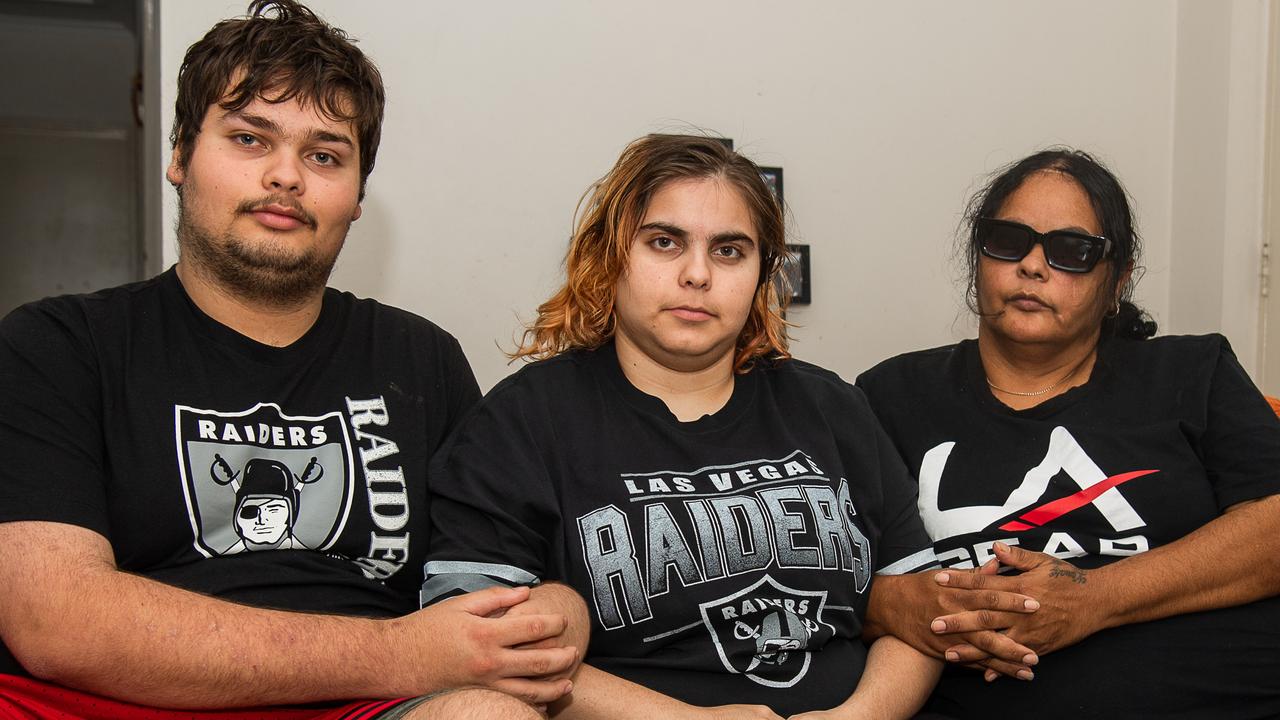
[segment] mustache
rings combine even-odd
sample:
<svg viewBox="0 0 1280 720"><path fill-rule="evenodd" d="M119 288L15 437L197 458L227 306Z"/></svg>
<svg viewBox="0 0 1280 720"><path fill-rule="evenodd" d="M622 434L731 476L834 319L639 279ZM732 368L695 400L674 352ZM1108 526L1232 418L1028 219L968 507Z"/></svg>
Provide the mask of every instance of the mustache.
<svg viewBox="0 0 1280 720"><path fill-rule="evenodd" d="M272 195L260 199L243 201L237 207L237 214L248 214L265 208L274 205L286 208L294 211L302 222L314 229L317 223L314 215L309 212L293 197L286 195Z"/></svg>

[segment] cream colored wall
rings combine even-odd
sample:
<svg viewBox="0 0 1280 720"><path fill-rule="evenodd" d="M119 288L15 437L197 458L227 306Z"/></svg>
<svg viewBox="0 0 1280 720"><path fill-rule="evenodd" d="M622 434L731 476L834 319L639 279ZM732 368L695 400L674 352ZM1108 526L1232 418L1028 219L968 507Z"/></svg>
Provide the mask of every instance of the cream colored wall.
<svg viewBox="0 0 1280 720"><path fill-rule="evenodd" d="M1063 142L1095 152L1121 175L1135 198L1148 248L1140 299L1169 330L1200 329L1214 318L1195 314L1200 302L1171 301L1205 289L1195 243L1171 230L1198 193L1250 185L1240 160L1253 142L1236 127L1248 113L1247 83L1229 81L1251 66L1256 46L1227 48L1266 0L1086 2L808 2L655 0L642 5L563 0L470 3L314 0L311 6L359 39L386 75L389 103L382 148L361 219L354 228L332 283L431 317L460 338L485 388L511 371L500 351L556 284L574 206L584 188L610 166L625 142L644 133L698 126L724 133L761 164L784 166L793 240L813 246L813 306L793 310L797 354L851 377L890 354L948 342L971 333L949 252L963 201L985 173L1040 147ZM180 56L214 21L243 11L243 2L161 0L161 102L169 121ZM1226 248L1214 269L1219 318L1240 301L1227 295L1240 270ZM1223 83L1231 115L1223 122L1194 97L1221 99L1215 83ZM1205 68L1183 52L1200 45L1226 55ZM1189 182L1203 162L1217 167L1211 179ZM1219 198L1217 216L1248 211ZM168 193L164 226L173 225L173 197ZM1256 343L1243 328L1235 343ZM167 239L164 258L174 259L173 239ZM1188 92L1183 75L1196 75Z"/></svg>
<svg viewBox="0 0 1280 720"><path fill-rule="evenodd" d="M1270 14L1278 4L1271 0L1237 0L1221 3L1181 0L1178 7L1172 186L1171 285L1168 329L1188 333L1221 332L1227 335L1244 366L1259 378L1263 343L1259 331L1261 306L1259 273L1266 204L1264 196L1267 74L1270 34Z"/></svg>

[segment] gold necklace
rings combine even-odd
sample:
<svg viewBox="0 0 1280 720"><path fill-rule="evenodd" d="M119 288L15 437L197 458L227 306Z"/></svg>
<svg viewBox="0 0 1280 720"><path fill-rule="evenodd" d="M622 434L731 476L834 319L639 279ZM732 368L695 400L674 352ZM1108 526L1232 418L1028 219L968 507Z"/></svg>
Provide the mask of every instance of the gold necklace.
<svg viewBox="0 0 1280 720"><path fill-rule="evenodd" d="M1053 390L1073 376L1096 351L1096 350L1089 353L1075 366L1064 376L1052 384L1040 390L1027 392L1007 390L996 385L987 377L986 381L990 388L1000 392L1015 396L1024 397L1034 397L1046 394Z"/></svg>

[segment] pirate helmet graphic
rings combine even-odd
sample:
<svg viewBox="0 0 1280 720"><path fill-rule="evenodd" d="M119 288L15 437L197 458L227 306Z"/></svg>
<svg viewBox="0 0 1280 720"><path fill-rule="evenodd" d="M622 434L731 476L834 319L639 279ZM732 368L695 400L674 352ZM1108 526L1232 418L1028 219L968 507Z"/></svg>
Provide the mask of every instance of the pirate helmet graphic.
<svg viewBox="0 0 1280 720"><path fill-rule="evenodd" d="M709 635L726 670L733 673L740 673L753 682L767 687L780 688L792 687L806 675L815 650L824 646L835 633L835 627L823 619L828 591L791 588L765 575L753 583L731 594L699 605Z"/></svg>
<svg viewBox="0 0 1280 720"><path fill-rule="evenodd" d="M275 459L258 457L249 459L241 473L234 473L229 464L216 453L210 471L213 478L219 485L231 485L236 492L233 520L236 533L240 539L228 552L258 549L294 548L302 546L291 534L298 515L301 486L319 481L323 474L323 468L315 457L311 458L301 476L294 475L287 465Z"/></svg>
<svg viewBox="0 0 1280 720"><path fill-rule="evenodd" d="M777 609L766 614L757 629L740 622L735 630L735 634L745 633L755 639L755 655L747 670L754 670L759 664L782 665L788 660L790 651L799 650L807 646L812 633L802 618L786 609Z"/></svg>

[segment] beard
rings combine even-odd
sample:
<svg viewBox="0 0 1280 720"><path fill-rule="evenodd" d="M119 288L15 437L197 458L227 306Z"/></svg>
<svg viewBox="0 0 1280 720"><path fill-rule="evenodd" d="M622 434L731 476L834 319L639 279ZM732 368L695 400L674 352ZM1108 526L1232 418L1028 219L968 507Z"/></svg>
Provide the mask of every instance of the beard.
<svg viewBox="0 0 1280 720"><path fill-rule="evenodd" d="M193 193L189 182L185 192L179 191L179 210L177 224L177 236L182 253L203 273L234 295L253 303L285 308L299 305L321 292L326 285L342 246L347 228L342 230L342 238L330 252L324 252L315 243L299 251L290 249L280 242L248 240L229 229L220 234L198 224L189 208L187 197ZM298 207L292 200L268 197L260 200L242 203L237 209L236 217L249 213L254 208L274 202L282 205ZM314 230L316 226L314 218L308 214L303 221Z"/></svg>

